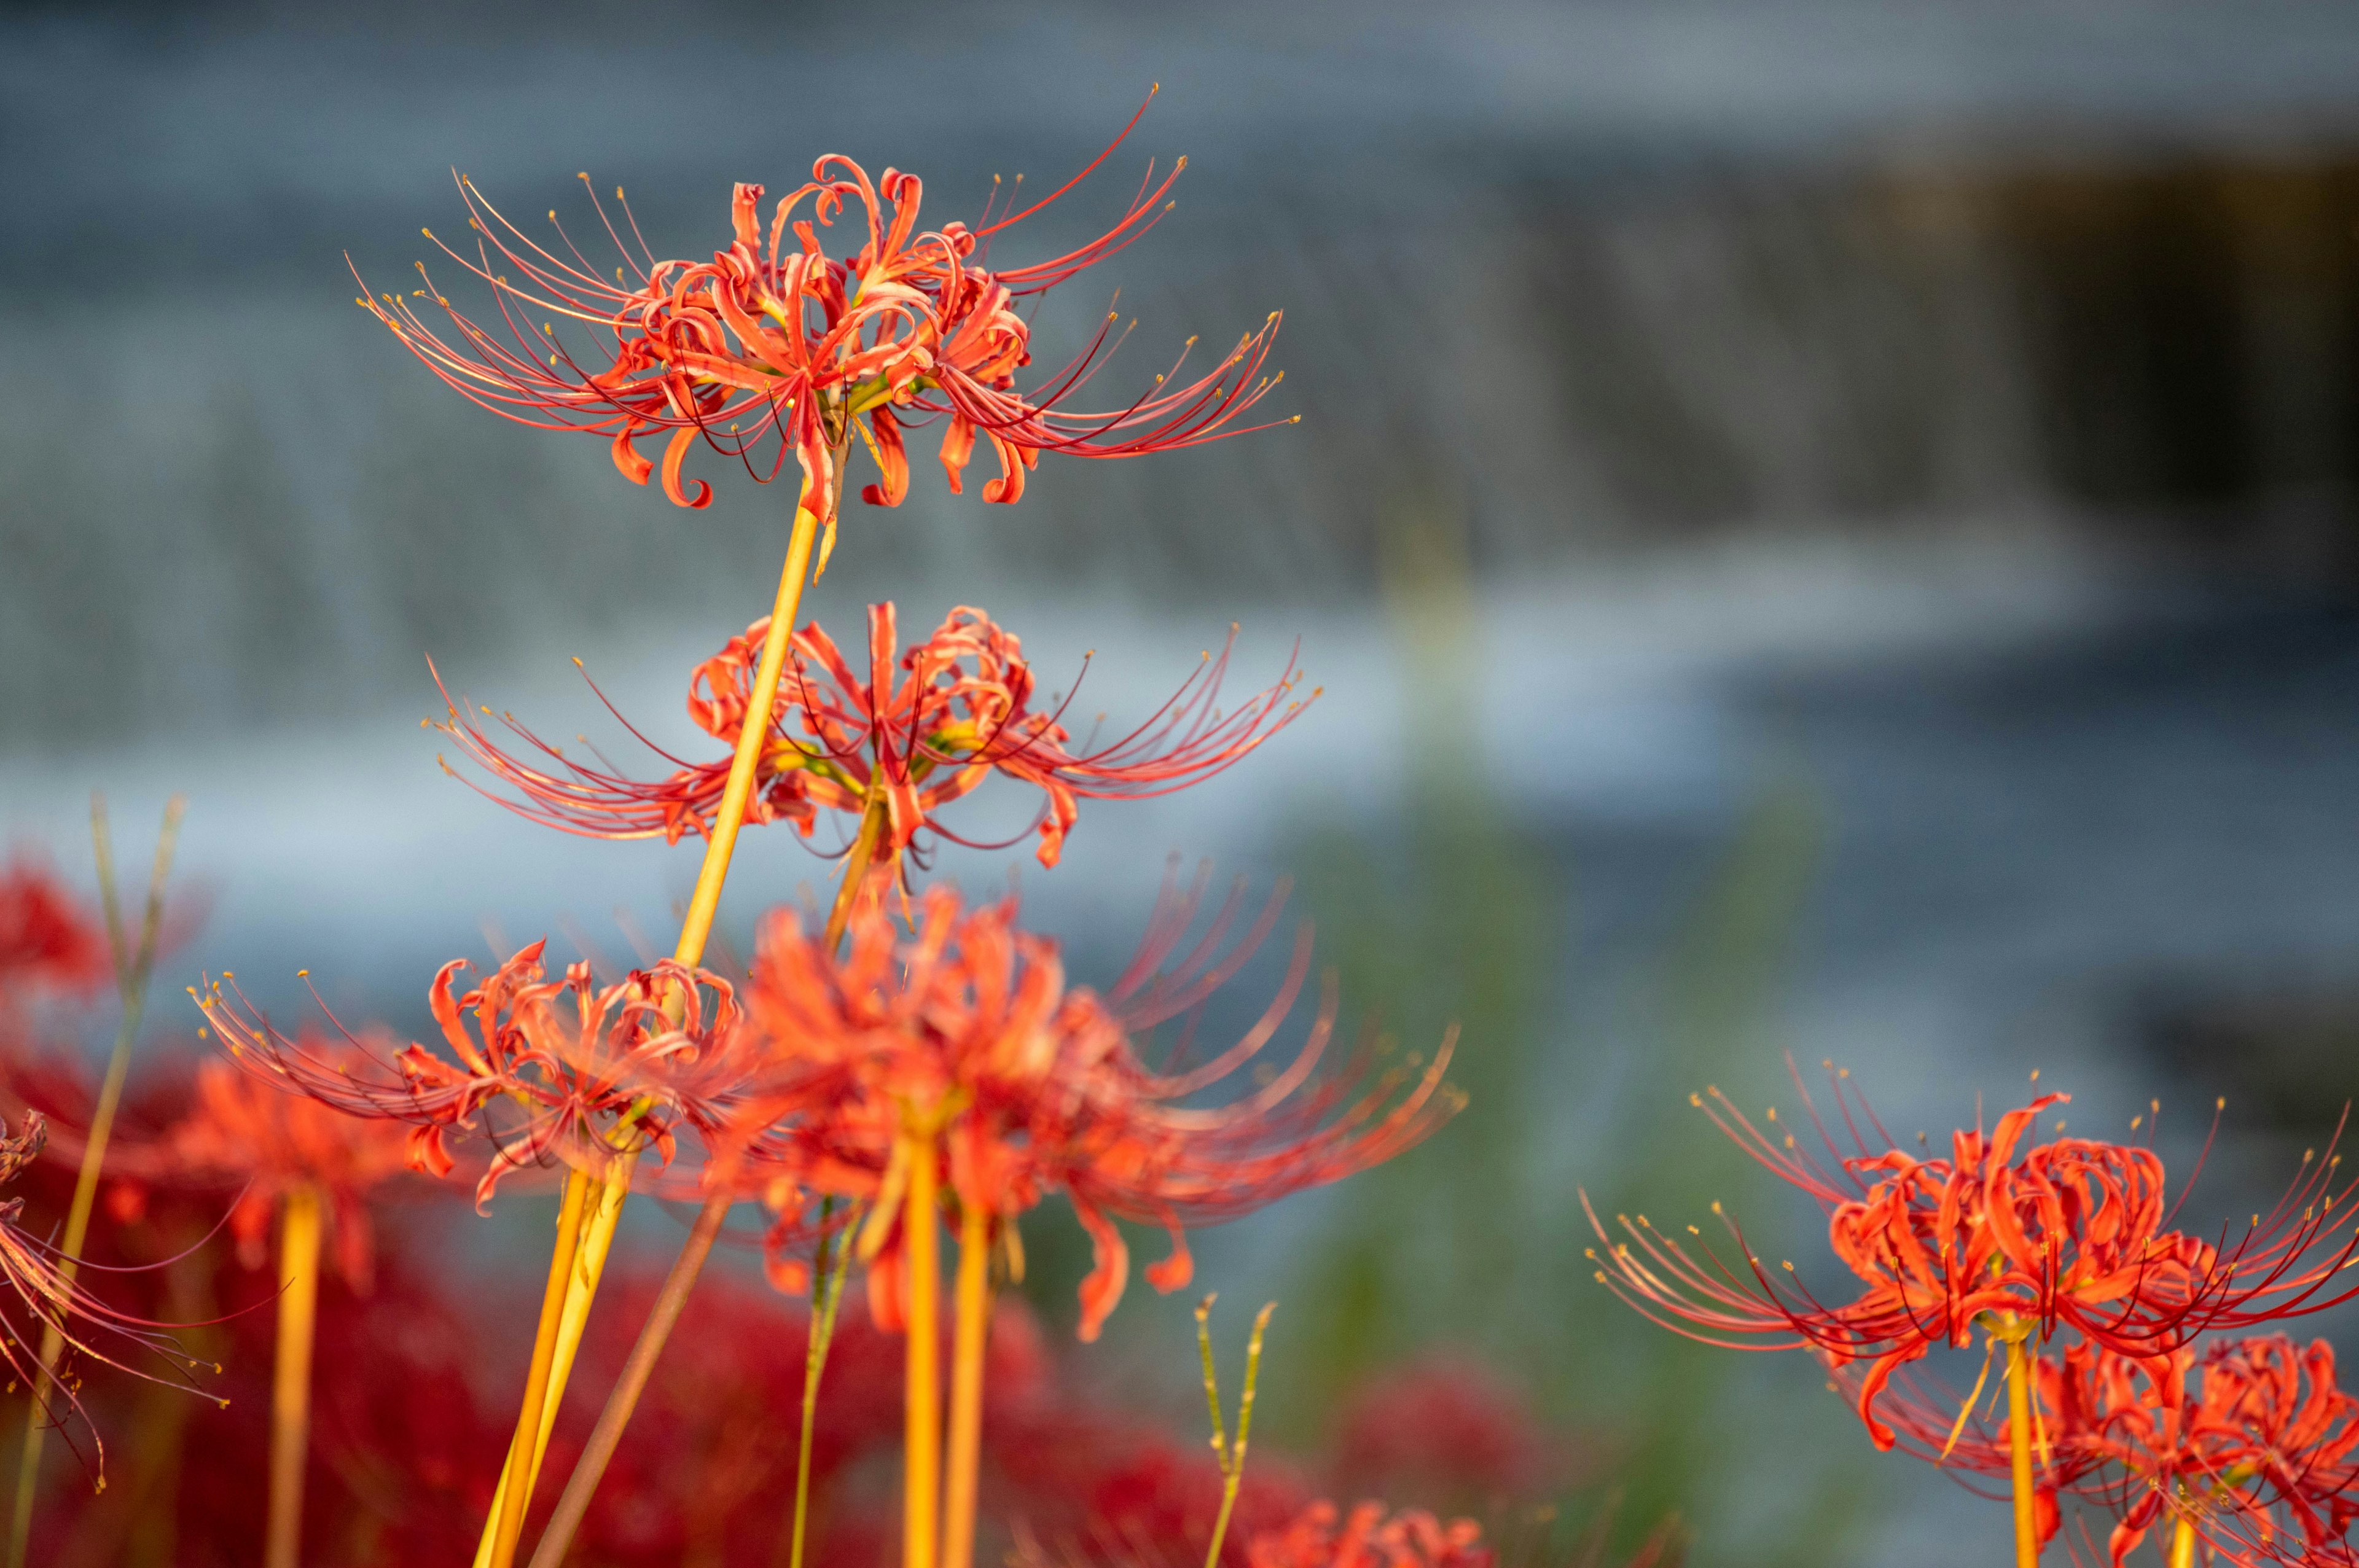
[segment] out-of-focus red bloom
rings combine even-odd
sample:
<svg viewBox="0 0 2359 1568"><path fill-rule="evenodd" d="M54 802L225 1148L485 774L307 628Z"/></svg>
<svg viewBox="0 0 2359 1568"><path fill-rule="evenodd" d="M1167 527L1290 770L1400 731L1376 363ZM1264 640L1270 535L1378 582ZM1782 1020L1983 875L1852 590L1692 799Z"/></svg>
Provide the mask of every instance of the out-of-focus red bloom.
<svg viewBox="0 0 2359 1568"><path fill-rule="evenodd" d="M796 1306L745 1274L715 1268L701 1281L596 1498L583 1534L603 1562L769 1564L790 1514L806 1355L806 1321ZM853 1473L897 1448L901 1439L903 1346L855 1314L840 1323L824 1370L813 1448L817 1562L861 1568L875 1561L855 1556L861 1529ZM625 1276L617 1288L614 1308L594 1317L560 1430L586 1430L633 1343L661 1280ZM987 1419L998 1432L1010 1407L1057 1403L1037 1327L1019 1299L995 1313L986 1349Z"/></svg>
<svg viewBox="0 0 2359 1568"><path fill-rule="evenodd" d="M870 1202L871 1308L898 1320L897 1210L914 1133L930 1141L958 1203L982 1208L1006 1239L1017 1217L1052 1192L1063 1192L1093 1241L1096 1265L1082 1285L1082 1337L1093 1339L1125 1288L1129 1254L1112 1216L1163 1226L1173 1239L1173 1254L1147 1270L1149 1281L1168 1292L1191 1277L1183 1227L1233 1217L1380 1162L1417 1143L1456 1110L1459 1098L1442 1086L1451 1045L1368 1079L1364 1054L1332 1076L1317 1072L1332 1033L1336 1000L1330 984L1302 1049L1248 1092L1221 1107L1201 1106L1201 1096L1254 1064L1294 1004L1310 972L1307 928L1277 998L1235 1045L1190 1065L1190 1027L1159 1065L1150 1065L1137 1037L1167 1021L1191 1017L1276 923L1275 899L1234 951L1221 950L1243 894L1232 895L1203 938L1181 954L1203 889L1166 890L1139 957L1106 994L1067 986L1055 943L1017 929L1013 901L964 912L954 891L938 886L926 894L908 941L874 906L853 920L849 953L839 957L785 913L766 924L749 986L748 1014L775 1053L848 1083L825 1117L781 1122L755 1141L753 1171L778 1171L795 1187L780 1241L799 1237L804 1201L827 1192Z"/></svg>
<svg viewBox="0 0 2359 1568"><path fill-rule="evenodd" d="M1605 1250L1597 1277L1657 1323L1710 1343L1760 1349L1810 1347L1834 1367L1865 1363L1854 1392L1873 1442L1888 1449L1895 1433L1875 1413L1876 1400L1893 1373L1939 1344L1967 1345L1977 1327L2037 1343L2067 1327L2104 1349L2160 1364L2198 1335L2320 1310L2355 1292L2324 1293L2325 1283L2359 1244L2345 1241L2322 1260L2313 1252L2352 1206L2352 1188L2331 1188L2337 1160L2310 1161L2284 1200L2232 1245L2218 1247L2169 1228L2162 1163L2148 1149L2067 1137L2024 1148L2036 1119L2068 1098L2050 1094L2004 1116L1987 1136L1979 1128L1954 1134L1951 1159L1925 1159L1897 1148L1840 1074L1834 1080L1838 1109L1854 1147L1847 1156L1802 1096L1827 1154L1815 1158L1791 1134L1774 1141L1714 1089L1690 1098L1761 1164L1814 1197L1829 1213L1830 1244L1864 1288L1854 1301L1831 1305L1798 1282L1779 1283L1723 1215L1739 1255L1725 1261L1705 1245L1700 1257L1644 1220L1617 1217L1625 1240L1616 1243L1590 1213Z"/></svg>
<svg viewBox="0 0 2359 1568"><path fill-rule="evenodd" d="M453 995L453 978L469 964L456 959L440 968L428 994L444 1049L412 1043L396 1053L344 1032L344 1050L325 1054L281 1033L234 988L192 991L225 1047L242 1065L280 1087L310 1095L347 1116L409 1121L408 1156L414 1168L440 1176L452 1168L446 1136L457 1129L482 1132L494 1153L477 1189L480 1208L507 1173L552 1159L593 1166L619 1152L651 1148L669 1164L680 1127L710 1128L723 1114L731 1090L737 1008L734 989L718 976L667 959L603 987L595 983L587 961L570 965L561 981L544 979L543 943L536 941L462 995Z"/></svg>
<svg viewBox="0 0 2359 1568"><path fill-rule="evenodd" d="M479 405L525 425L604 436L624 476L645 484L657 466L636 449L641 438L663 437L662 486L678 505L709 504L710 485L682 486L681 464L699 438L761 480L775 478L791 452L814 494L833 498L842 483L836 464L855 436L868 446L881 474L862 494L872 504L897 505L908 482L902 429L915 418L946 420L940 455L954 492L979 436L994 449L1002 472L984 489L986 501L1013 503L1043 450L1109 458L1196 445L1224 433L1277 383L1261 373L1280 319L1274 313L1200 378L1180 381L1186 353L1136 398L1086 411L1071 405L1110 351L1112 316L1075 360L1026 389L1016 379L1030 361L1030 327L1016 306L1127 245L1156 221L1184 159L1158 182L1152 170L1115 226L1079 250L1027 267L986 268L987 242L1086 178L1130 132L1055 193L1020 211L919 232L919 178L888 168L877 182L842 156L823 157L763 225L761 185L734 186L732 242L708 263L655 259L624 205L626 244L592 190L591 200L622 261L610 284L556 222L546 246L510 222L462 176L458 182L476 236L472 256L443 244L446 254L494 289L500 321L480 324L461 314L419 267L424 289L359 299L441 379ZM826 255L819 233L855 200L865 213L865 243L846 261ZM448 334L427 323L413 302L429 299L449 316ZM766 473L757 454L775 439Z"/></svg>
<svg viewBox="0 0 2359 1568"><path fill-rule="evenodd" d="M2166 1370L2084 1344L2040 1362L2040 1393L2059 1433L2056 1440L2075 1468L2097 1472L2078 1488L2101 1501L2117 1519L2108 1548L2117 1568L2158 1524L2169 1530L2184 1519L2221 1555L2239 1563L2316 1551L2342 1540L2359 1509L2351 1455L2359 1445L2359 1400L2337 1388L2333 1350L2323 1339L2303 1347L2282 1335L2218 1342L2169 1357Z"/></svg>
<svg viewBox="0 0 2359 1568"><path fill-rule="evenodd" d="M98 984L110 971L110 956L105 934L46 868L29 859L19 859L0 871L0 1000L16 991L41 986L78 989Z"/></svg>
<svg viewBox="0 0 2359 1568"><path fill-rule="evenodd" d="M1039 788L1046 797L1037 826L1040 863L1054 866L1083 798L1145 798L1178 791L1225 769L1292 720L1319 692L1293 701L1299 679L1291 662L1279 682L1224 713L1217 705L1231 647L1211 655L1147 721L1108 741L1076 743L1061 719L1071 698L1046 711L1018 640L974 608L956 608L926 641L899 651L893 604L871 606L865 679L816 623L797 633L768 729L746 821L790 820L808 837L821 808L875 818L873 865L891 869L927 830L960 843L971 842L941 826L936 813L997 774ZM443 727L475 762L523 795L521 802L493 795L533 821L589 836L625 838L710 832L730 769L729 755L698 764L658 752L677 771L647 784L567 757L508 719L506 724L526 743L518 756L503 752L455 702ZM690 684L688 712L701 729L734 750L743 730L767 617L699 667Z"/></svg>
<svg viewBox="0 0 2359 1568"><path fill-rule="evenodd" d="M227 1220L244 1266L259 1269L266 1260L269 1226L282 1196L301 1187L318 1191L326 1202L336 1267L351 1287L365 1292L373 1273L374 1231L367 1205L376 1187L408 1167L409 1137L398 1125L335 1109L282 1079L270 1081L218 1058L199 1064L188 1112L153 1141L120 1140L107 1152L111 1206L119 1219L136 1216L148 1183L182 1187L234 1187L240 1192ZM348 1076L369 1071L375 1065L355 1049L307 1033L296 1047L308 1064Z"/></svg>
<svg viewBox="0 0 2359 1568"><path fill-rule="evenodd" d="M1362 1501L1341 1522L1335 1504L1322 1499L1312 1504L1283 1529L1256 1535L1248 1547L1249 1568L1491 1568L1495 1554L1483 1541L1479 1524L1472 1519L1456 1519L1445 1524L1430 1512L1413 1509L1393 1513L1380 1501Z"/></svg>
<svg viewBox="0 0 2359 1568"><path fill-rule="evenodd" d="M1201 1436L1181 1437L1147 1421L1070 1395L1012 1404L1013 1408L986 1421L987 1456L1004 1488L1005 1509L1022 1548L1011 1560L1028 1568L1201 1568L1222 1501L1224 1478ZM1284 1456L1256 1451L1242 1477L1221 1556L1221 1568L1248 1568L1247 1543L1297 1518L1312 1493L1299 1468Z"/></svg>
<svg viewBox="0 0 2359 1568"><path fill-rule="evenodd" d="M1353 1490L1419 1496L1436 1502L1495 1504L1503 1500L1528 1501L1556 1495L1573 1472L1578 1457L1562 1439L1543 1427L1516 1391L1485 1368L1462 1359L1432 1359L1381 1374L1353 1394L1338 1418L1334 1462L1337 1478Z"/></svg>

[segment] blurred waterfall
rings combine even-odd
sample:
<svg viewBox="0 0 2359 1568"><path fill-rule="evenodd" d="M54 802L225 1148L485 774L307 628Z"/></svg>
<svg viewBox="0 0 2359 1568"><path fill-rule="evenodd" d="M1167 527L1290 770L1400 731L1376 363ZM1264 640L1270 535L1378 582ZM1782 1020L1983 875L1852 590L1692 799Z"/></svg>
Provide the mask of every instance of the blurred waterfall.
<svg viewBox="0 0 2359 1568"><path fill-rule="evenodd" d="M917 495L897 514L853 507L839 579L851 594L1089 593L1133 600L1356 603L1375 583L1374 519L1393 490L1439 472L1466 495L1476 572L1517 574L1729 538L2064 537L2340 570L2359 468L2359 172L2340 109L2310 84L2359 34L2309 15L2310 52L2205 82L2203 51L2260 48L2241 33L2059 34L2082 77L2008 76L2013 23L1936 10L1914 41L1842 8L1795 3L1775 38L1843 38L1883 68L1815 88L1823 62L1720 101L1637 94L1614 60L1709 60L1713 38L1758 42L1759 14L1696 10L1674 37L1642 7L1478 8L1420 78L1413 19L1371 20L1364 48L1306 75L1332 95L1241 87L1248 40L1179 54L1145 27L1124 55L1181 69L1109 170L1006 241L1012 261L1080 238L1153 154L1200 151L1161 231L1046 307L1039 360L1057 363L1117 285L1140 330L1103 384L1147 375L1190 332L1214 342L1282 307L1280 412L1304 423L1154 463L1063 464L1012 514L947 496L921 442ZM932 110L848 141L827 116L829 86L771 128L669 118L624 138L589 107L625 56L584 36L564 58L584 97L568 105L527 32L386 49L368 33L272 27L270 11L189 12L164 55L144 42L136 13L7 21L0 119L23 194L0 238L0 339L18 370L0 388L0 751L181 732L417 699L422 658L592 651L690 620L723 627L757 611L739 581L772 551L785 502L721 474L722 503L695 515L618 482L598 442L509 427L451 396L350 305L344 252L380 285L407 275L418 225L453 221L440 168L456 158L514 210L581 206L573 168L628 178L658 249L694 256L717 243L729 178L787 181L822 146L926 167L929 218L968 211L999 153L1047 173L1079 166L1132 103L1116 70L1071 103L944 143ZM633 49L626 69L655 97L756 82L763 58ZM1093 38L1013 11L976 34L970 65L1030 49L1038 67ZM857 68L875 45L816 22L798 34L804 54ZM120 103L123 123L66 135L79 94Z"/></svg>

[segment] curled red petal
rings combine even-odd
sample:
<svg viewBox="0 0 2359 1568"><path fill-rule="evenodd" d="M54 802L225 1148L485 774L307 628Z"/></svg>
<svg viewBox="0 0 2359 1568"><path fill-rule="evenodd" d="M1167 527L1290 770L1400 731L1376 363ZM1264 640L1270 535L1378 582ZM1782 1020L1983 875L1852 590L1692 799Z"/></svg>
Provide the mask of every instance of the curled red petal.
<svg viewBox="0 0 2359 1568"><path fill-rule="evenodd" d="M692 509L700 509L710 505L712 493L709 481L696 481L696 492L692 497L684 492L681 483L681 469L688 450L699 435L698 427L690 426L675 431L667 446L662 465L662 482L664 492L675 504Z"/></svg>

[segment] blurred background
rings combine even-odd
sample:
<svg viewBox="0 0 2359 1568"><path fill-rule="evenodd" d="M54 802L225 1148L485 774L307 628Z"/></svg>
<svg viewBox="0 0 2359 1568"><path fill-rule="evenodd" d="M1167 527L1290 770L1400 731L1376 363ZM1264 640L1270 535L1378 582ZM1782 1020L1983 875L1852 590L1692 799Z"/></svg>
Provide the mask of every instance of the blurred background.
<svg viewBox="0 0 2359 1568"><path fill-rule="evenodd" d="M160 975L158 1035L188 1034L179 988L222 966L290 1012L305 966L341 1011L416 1031L437 965L540 935L619 957L685 898L697 849L568 840L513 820L438 771L428 670L553 737L613 732L571 656L654 735L685 742L688 670L765 608L793 498L695 462L721 494L699 514L620 482L601 443L506 426L450 395L353 304L353 277L400 287L430 225L456 228L455 168L515 214L583 208L575 171L622 187L658 252L697 256L723 242L732 180L789 189L824 151L921 172L929 222L976 212L997 175L1061 181L1162 89L1108 169L1003 242L1006 264L1053 254L1118 213L1149 157L1191 160L1154 235L1048 301L1040 361L1094 328L1115 285L1139 330L1110 374L1145 379L1190 333L1216 342L1282 308L1280 430L1138 463L1045 463L1017 508L949 496L925 447L904 507L848 507L840 551L806 610L842 636L874 598L921 630L960 602L988 607L1058 682L1094 649L1083 702L1143 715L1237 622L1240 688L1277 679L1294 646L1324 694L1307 718L1219 781L1169 801L1089 809L1053 875L1012 853L946 852L939 869L980 892L1014 879L1082 978L1112 979L1174 854L1268 885L1290 874L1351 1009L1419 1050L1459 1020L1466 1115L1397 1165L1202 1238L1199 1276L1235 1310L1273 1295L1267 1441L1305 1446L1377 1368L1469 1361L1505 1379L1582 1455L1569 1509L1618 1508L1631 1539L1675 1509L1702 1565L1992 1561L2005 1519L1910 1459L1875 1455L1807 1365L1690 1348L1622 1312L1590 1281L1576 1193L1683 1221L1722 1197L1788 1248L1816 1248L1803 1202L1764 1185L1686 1103L1708 1081L1753 1108L1792 1098L1784 1056L1849 1066L1903 1138L2017 1104L2035 1067L2093 1132L2164 1102L2162 1146L2184 1168L2220 1096L2223 1138L2190 1211L2208 1226L2279 1184L2359 1083L2359 11L2345 5L1788 0L1249 5L463 5L427 0L369 13L262 5L0 7L0 837L86 880L86 794L105 788L125 837L176 789L191 798L182 862L212 915ZM1187 1417L1188 1304L1134 1291L1089 1374ZM722 926L742 951L757 911L825 883L827 867L780 828L743 844ZM525 1201L450 1228L474 1270L538 1271L548 1217ZM1069 1326L1080 1240L1052 1214L1028 1228L1042 1314ZM636 1243L664 1257L679 1226L649 1212Z"/></svg>

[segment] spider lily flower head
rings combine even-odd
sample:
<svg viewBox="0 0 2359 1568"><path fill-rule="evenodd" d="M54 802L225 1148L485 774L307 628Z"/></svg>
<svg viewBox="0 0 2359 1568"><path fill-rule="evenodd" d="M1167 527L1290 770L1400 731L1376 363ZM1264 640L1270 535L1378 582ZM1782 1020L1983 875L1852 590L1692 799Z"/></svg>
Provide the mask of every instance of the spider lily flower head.
<svg viewBox="0 0 2359 1568"><path fill-rule="evenodd" d="M2158 1365L2082 1343L2040 1363L2041 1403L2060 1412L2060 1424L2082 1465L2104 1468L2077 1488L2098 1500L2117 1520L2107 1544L2114 1568L2119 1568L2153 1529L2184 1520L2225 1561L2309 1560L2288 1553L2314 1552L2340 1541L2359 1511L2352 1454L2359 1445L2359 1400L2338 1389L2332 1348L2322 1339L2303 1347L2281 1334L2212 1342L2200 1352L2185 1348Z"/></svg>
<svg viewBox="0 0 2359 1568"><path fill-rule="evenodd" d="M2162 1163L2149 1148L2062 1137L2027 1145L2038 1118L2067 1101L2052 1093L2003 1116L1992 1130L1959 1130L1946 1160L1899 1149L1843 1073L1832 1077L1839 1119L1851 1140L1847 1154L1803 1091L1822 1154L1789 1133L1773 1140L1714 1088L1690 1098L1759 1163L1810 1195L1828 1211L1830 1245L1864 1288L1849 1302L1821 1301L1782 1260L1774 1274L1723 1214L1736 1252L1725 1260L1706 1242L1693 1249L1638 1219L1618 1217L1618 1240L1590 1213L1606 1252L1595 1256L1601 1280L1656 1322L1712 1343L1766 1349L1808 1346L1834 1365L1867 1364L1855 1387L1861 1415L1878 1448L1891 1447L1895 1433L1876 1416L1876 1399L1894 1372L1940 1344L1965 1346L1976 1332L2036 1345L2066 1328L2115 1353L2163 1363L2199 1335L2318 1310L2353 1295L2324 1289L2359 1243L2335 1244L2328 1227L2347 1218L2354 1195L2332 1185L2338 1157L2305 1158L2302 1173L2266 1221L2258 1214L2242 1238L2215 1244L2170 1229Z"/></svg>
<svg viewBox="0 0 2359 1568"><path fill-rule="evenodd" d="M572 963L559 980L545 977L542 942L535 942L462 994L454 987L465 959L444 964L429 990L429 1001L441 1033L438 1048L414 1042L395 1052L337 1027L348 1050L323 1053L280 1033L233 983L191 992L231 1055L248 1070L349 1116L410 1122L407 1151L412 1168L440 1176L454 1166L446 1141L453 1131L478 1131L493 1151L477 1189L478 1209L486 1207L500 1180L517 1169L556 1161L594 1169L618 1154L651 1150L668 1165L680 1129L716 1126L733 1087L738 1008L734 989L721 977L667 959L601 986L586 961Z"/></svg>
<svg viewBox="0 0 2359 1568"><path fill-rule="evenodd" d="M110 972L109 948L104 933L45 867L31 859L19 859L0 871L0 999L38 987L80 989L96 985Z"/></svg>
<svg viewBox="0 0 2359 1568"><path fill-rule="evenodd" d="M59 1253L22 1227L23 1198L0 1200L0 1362L10 1377L31 1389L44 1416L61 1427L68 1416L83 1413L76 1377L40 1378L30 1348L43 1330L57 1330L68 1348L95 1362L152 1381L185 1387L179 1369L196 1370L169 1336L168 1325L116 1311L60 1269ZM27 1110L14 1132L0 1120L0 1186L13 1182L45 1152L49 1126L39 1112ZM144 1371L109 1352L114 1347L140 1359L153 1358L174 1369L169 1377ZM95 1462L103 1483L103 1444L93 1437ZM11 1302L24 1315L9 1311Z"/></svg>
<svg viewBox="0 0 2359 1568"><path fill-rule="evenodd" d="M189 1111L151 1141L119 1141L107 1151L108 1173L117 1181L109 1201L119 1217L139 1213L147 1186L235 1188L240 1192L227 1221L244 1267L265 1265L269 1227L282 1197L301 1188L320 1193L329 1216L336 1267L348 1285L365 1292L373 1277L374 1237L368 1205L379 1187L409 1167L409 1138L403 1129L378 1118L352 1115L297 1090L290 1081L259 1077L217 1057L198 1065ZM307 1032L296 1045L307 1063L347 1076L367 1073L374 1064L356 1048Z"/></svg>
<svg viewBox="0 0 2359 1568"><path fill-rule="evenodd" d="M925 894L907 938L875 904L854 916L849 950L839 957L788 914L766 925L748 989L748 1017L777 1054L841 1073L856 1087L826 1119L764 1132L771 1169L791 1176L773 1248L797 1244L809 1196L831 1193L869 1205L860 1249L868 1261L871 1307L887 1324L898 1319L898 1209L913 1159L931 1159L962 1213L980 1211L1020 1278L1016 1218L1051 1193L1063 1193L1092 1241L1095 1264L1081 1288L1081 1337L1093 1340L1125 1290L1130 1259L1116 1217L1163 1227L1173 1250L1145 1272L1160 1292L1183 1288L1193 1271L1184 1227L1235 1217L1300 1189L1338 1179L1414 1146L1462 1103L1443 1082L1451 1047L1374 1075L1365 1052L1332 1074L1320 1071L1333 1033L1336 1000L1330 983L1301 1047L1227 1103L1204 1105L1203 1097L1256 1067L1310 976L1307 929L1276 997L1237 1044L1190 1062L1192 1025L1155 1062L1141 1039L1159 1024L1192 1017L1276 924L1276 899L1233 947L1225 940L1242 910L1242 889L1231 895L1204 935L1182 951L1204 890L1201 879L1185 894L1168 886L1137 960L1107 992L1068 986L1056 944L1018 928L1013 901L966 911L954 891L938 886Z"/></svg>
<svg viewBox="0 0 2359 1568"><path fill-rule="evenodd" d="M853 817L870 867L887 874L932 836L973 844L940 821L939 813L995 775L1038 788L1045 797L1036 826L1040 864L1054 867L1083 799L1147 798L1181 790L1229 767L1296 719L1321 691L1296 697L1301 678L1291 658L1279 681L1225 711L1218 705L1235 632L1146 721L1109 740L1076 740L1064 719L1070 698L1044 708L1032 667L1017 639L976 608L956 607L925 641L900 647L894 605L870 606L866 659L857 666L815 622L797 634L771 717L746 821L789 821L809 837L822 809ZM541 824L597 838L679 838L709 831L719 807L731 759L694 763L658 751L676 770L656 782L636 782L603 764L572 760L510 719L504 721L522 743L512 755L455 702L443 727L470 758L523 798L492 797ZM700 728L734 752L746 719L759 653L769 625L765 617L698 668L690 683L688 712Z"/></svg>
<svg viewBox="0 0 2359 1568"><path fill-rule="evenodd" d="M1446 1524L1426 1510L1412 1509L1393 1512L1381 1501L1362 1501L1343 1517L1331 1500L1315 1501L1282 1529L1257 1533L1247 1547L1248 1568L1492 1568L1496 1554L1483 1541L1480 1525L1472 1519L1455 1519Z"/></svg>
<svg viewBox="0 0 2359 1568"><path fill-rule="evenodd" d="M644 485L658 466L637 443L660 438L662 488L677 505L708 505L711 485L683 483L683 460L699 439L761 481L776 478L791 454L832 532L842 457L855 438L871 450L881 474L862 494L871 504L897 505L908 484L903 428L916 419L944 422L940 458L954 492L979 438L994 449L1002 472L984 488L986 501L1014 503L1042 451L1109 458L1190 446L1223 436L1277 384L1261 373L1280 319L1275 313L1203 373L1183 381L1186 351L1140 395L1094 409L1073 405L1118 341L1110 319L1071 362L1018 386L1031 361L1029 325L1016 306L1124 248L1159 219L1184 158L1158 180L1152 169L1114 226L1078 250L1029 265L994 271L986 264L991 239L1064 194L1104 162L1129 134L1129 125L1103 154L1052 195L1023 209L919 231L920 179L892 168L875 180L852 159L831 154L764 219L762 185L734 187L730 242L707 263L656 259L617 189L620 228L592 189L592 206L623 265L592 265L550 211L547 243L530 237L458 176L474 243L465 251L435 242L456 265L493 289L497 322L461 314L419 264L421 288L358 300L440 378L481 406L535 427L582 430L607 438L618 470ZM827 254L821 233L856 203L858 248L842 260ZM429 302L448 319L439 329L423 313Z"/></svg>

